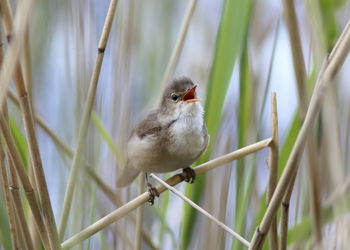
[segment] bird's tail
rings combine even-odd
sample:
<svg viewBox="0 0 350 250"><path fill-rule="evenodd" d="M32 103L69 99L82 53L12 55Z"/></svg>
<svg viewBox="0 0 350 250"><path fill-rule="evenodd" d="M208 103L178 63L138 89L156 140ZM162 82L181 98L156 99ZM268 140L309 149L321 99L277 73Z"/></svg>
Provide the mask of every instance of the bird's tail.
<svg viewBox="0 0 350 250"><path fill-rule="evenodd" d="M140 172L140 171L136 169L129 163L127 163L121 172L117 180L117 182L116 186L120 188L120 187L124 187L132 183L133 180L137 177Z"/></svg>

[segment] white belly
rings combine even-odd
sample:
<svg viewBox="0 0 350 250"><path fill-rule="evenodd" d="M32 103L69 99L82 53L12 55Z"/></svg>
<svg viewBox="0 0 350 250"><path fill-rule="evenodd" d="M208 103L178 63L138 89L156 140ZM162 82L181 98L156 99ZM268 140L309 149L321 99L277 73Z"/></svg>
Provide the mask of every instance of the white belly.
<svg viewBox="0 0 350 250"><path fill-rule="evenodd" d="M205 146L205 139L203 133L203 110L201 106L194 104L191 108L182 113L178 119L173 125L169 127L169 134L171 138L171 142L168 147L168 153L177 157L181 157L185 160L195 159Z"/></svg>
<svg viewBox="0 0 350 250"><path fill-rule="evenodd" d="M185 161L186 160L195 159L202 150L203 150L205 141L202 129L203 129L203 119L201 113L200 115L180 117L169 129L169 133L172 139L168 147L169 154L179 157L183 157Z"/></svg>

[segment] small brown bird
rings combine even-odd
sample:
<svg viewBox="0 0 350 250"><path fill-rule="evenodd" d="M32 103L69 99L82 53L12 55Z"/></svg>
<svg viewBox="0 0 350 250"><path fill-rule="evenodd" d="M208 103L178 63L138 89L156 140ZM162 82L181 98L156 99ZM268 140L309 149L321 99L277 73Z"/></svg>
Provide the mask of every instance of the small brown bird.
<svg viewBox="0 0 350 250"><path fill-rule="evenodd" d="M155 195L154 190L147 180L147 173L151 172L160 173L164 173L183 168L185 180L192 183L195 177L194 170L190 168L191 164L195 162L207 147L209 138L203 116L204 111L199 99L196 96L196 86L188 77L175 80L165 89L160 106L156 109L151 111L146 118L139 123L133 131L128 143L127 150L127 163L117 181L117 186L122 187L131 183L137 176L141 172L145 173L148 186L152 197L150 201L152 204Z"/></svg>

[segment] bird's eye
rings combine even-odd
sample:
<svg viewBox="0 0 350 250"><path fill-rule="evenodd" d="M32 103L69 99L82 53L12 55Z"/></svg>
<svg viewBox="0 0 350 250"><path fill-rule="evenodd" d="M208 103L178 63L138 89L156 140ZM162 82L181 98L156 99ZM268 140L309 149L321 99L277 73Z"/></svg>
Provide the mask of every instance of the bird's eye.
<svg viewBox="0 0 350 250"><path fill-rule="evenodd" d="M171 97L173 101L177 101L179 97L179 96L174 93L173 94L172 92Z"/></svg>

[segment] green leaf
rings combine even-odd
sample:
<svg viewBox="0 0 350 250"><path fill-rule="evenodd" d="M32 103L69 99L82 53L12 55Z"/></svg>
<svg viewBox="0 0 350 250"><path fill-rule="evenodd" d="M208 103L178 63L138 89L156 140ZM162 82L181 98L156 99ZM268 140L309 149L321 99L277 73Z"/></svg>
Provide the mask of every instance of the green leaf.
<svg viewBox="0 0 350 250"><path fill-rule="evenodd" d="M256 168L257 167L245 158L238 160L236 170L236 201L235 230L238 234L243 235L245 234L246 222L246 215L250 199ZM251 111L252 95L250 66L248 56L248 51L247 46L245 46L240 61L240 86L238 124L238 143L239 149L247 144L248 134L250 131L250 125L252 112ZM244 246L237 239L233 239L232 249L240 249Z"/></svg>
<svg viewBox="0 0 350 250"><path fill-rule="evenodd" d="M234 64L245 41L245 35L247 32L249 16L252 4L252 0L243 1L233 0L225 0L222 11L219 29L217 36L215 52L208 85L205 107L205 119L210 137L210 143L207 150L198 161L199 164L209 160L221 122L222 115L226 94L232 74ZM187 249L192 237L192 230L196 220L197 212L185 203L182 227L182 240L183 248ZM195 184L186 186L186 195L195 202L199 203L205 183L205 174L197 177Z"/></svg>

